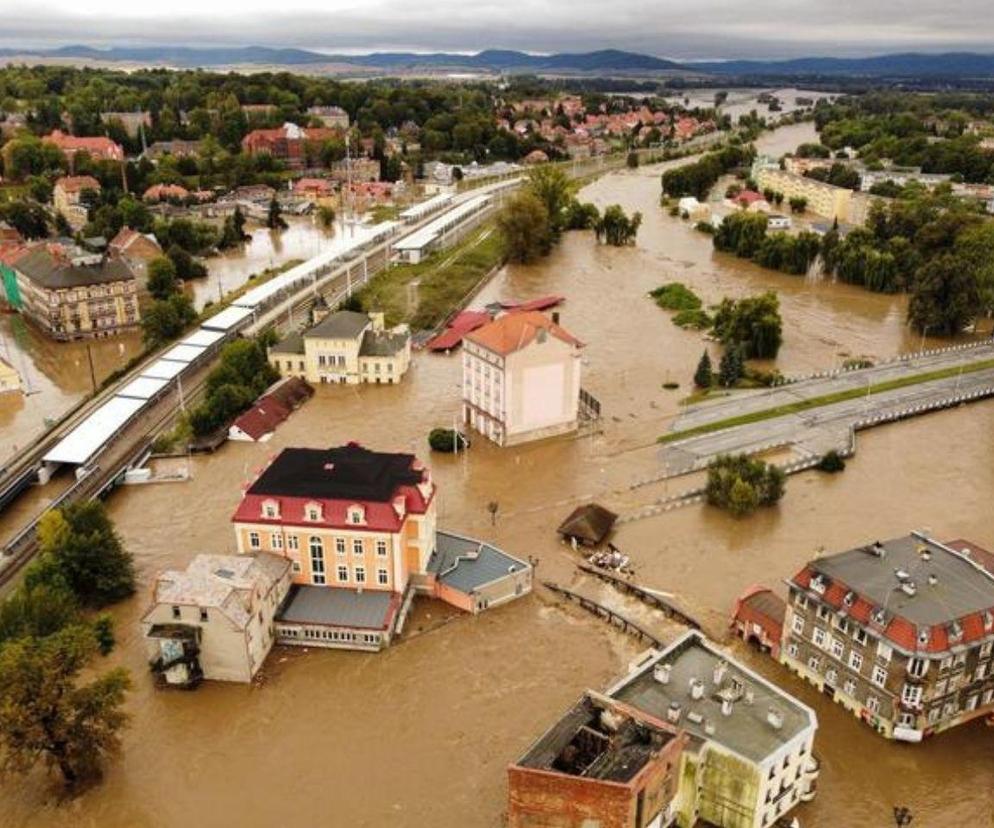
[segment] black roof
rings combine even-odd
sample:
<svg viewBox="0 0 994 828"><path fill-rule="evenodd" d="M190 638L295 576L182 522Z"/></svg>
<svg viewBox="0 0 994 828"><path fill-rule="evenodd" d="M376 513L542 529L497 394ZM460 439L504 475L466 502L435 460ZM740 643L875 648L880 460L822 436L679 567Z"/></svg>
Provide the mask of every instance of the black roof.
<svg viewBox="0 0 994 828"><path fill-rule="evenodd" d="M40 245L15 260L14 267L28 278L45 288L52 289L75 288L95 284L134 280L136 276L126 262L118 258L105 258L97 264L86 264L76 265L52 255L45 245Z"/></svg>
<svg viewBox="0 0 994 828"><path fill-rule="evenodd" d="M365 314L352 311L338 311L329 315L303 334L305 338L317 337L322 338L350 339L358 337L370 323L369 317Z"/></svg>
<svg viewBox="0 0 994 828"><path fill-rule="evenodd" d="M249 489L248 494L389 502L400 485L415 485L423 480L423 471L412 468L415 458L413 454L375 452L353 443L345 446L327 449L289 448L284 450Z"/></svg>

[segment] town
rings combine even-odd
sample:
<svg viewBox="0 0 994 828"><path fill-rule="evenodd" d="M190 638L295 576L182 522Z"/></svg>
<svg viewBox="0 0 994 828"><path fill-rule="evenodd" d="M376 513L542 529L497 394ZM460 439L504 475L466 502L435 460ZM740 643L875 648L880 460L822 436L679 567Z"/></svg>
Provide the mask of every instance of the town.
<svg viewBox="0 0 994 828"><path fill-rule="evenodd" d="M816 828L833 825L978 825L990 818L994 754L994 540L990 519L994 378L994 91L809 78L683 73L681 83L608 52L574 76L579 55L557 55L551 70L463 73L455 55L428 55L380 76L264 67L70 65L18 58L0 69L0 784L0 823L15 825L255 824L494 826L513 828Z"/></svg>

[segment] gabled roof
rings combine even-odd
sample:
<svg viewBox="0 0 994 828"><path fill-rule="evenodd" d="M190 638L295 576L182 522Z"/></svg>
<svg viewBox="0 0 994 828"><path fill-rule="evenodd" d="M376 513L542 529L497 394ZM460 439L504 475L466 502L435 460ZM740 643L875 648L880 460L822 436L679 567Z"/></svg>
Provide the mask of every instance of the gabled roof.
<svg viewBox="0 0 994 828"><path fill-rule="evenodd" d="M572 537L587 544L596 545L603 541L610 531L618 517L615 513L595 503L578 506L557 528L557 533L565 537Z"/></svg>
<svg viewBox="0 0 994 828"><path fill-rule="evenodd" d="M98 181L94 177L87 175L79 176L66 176L58 178L53 186L66 192L81 192L88 189L96 191L100 191L101 187Z"/></svg>
<svg viewBox="0 0 994 828"><path fill-rule="evenodd" d="M370 324L370 318L367 314L351 311L340 311L330 314L303 334L304 338L322 338L345 339L357 338Z"/></svg>
<svg viewBox="0 0 994 828"><path fill-rule="evenodd" d="M75 265L70 261L42 244L29 249L13 261L13 266L26 277L45 288L54 289L74 288L90 285L135 280L135 275L127 263L118 258L105 258L98 264L89 264Z"/></svg>
<svg viewBox="0 0 994 828"><path fill-rule="evenodd" d="M507 314L484 326L466 335L465 339L500 355L505 356L527 347L538 337L540 330L575 348L582 348L582 343L566 330L538 311L526 311Z"/></svg>

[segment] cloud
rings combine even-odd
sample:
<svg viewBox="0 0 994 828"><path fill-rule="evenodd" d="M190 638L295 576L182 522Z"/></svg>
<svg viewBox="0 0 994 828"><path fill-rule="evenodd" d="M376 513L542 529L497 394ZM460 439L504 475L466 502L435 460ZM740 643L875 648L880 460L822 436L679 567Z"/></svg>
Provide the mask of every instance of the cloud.
<svg viewBox="0 0 994 828"><path fill-rule="evenodd" d="M820 54L851 56L899 50L991 50L994 28L988 0L954 0L940 4L935 0L842 0L829 4L814 0L754 0L747 5L729 0L553 0L481 0L427 0L421 3L397 0L289 0L275 7L260 0L219 1L173 0L169 4L128 5L102 0L88 0L84 9L63 0L44 0L5 11L0 45L38 47L82 43L94 45L169 45L206 46L255 44L316 49L324 51L425 50L473 51L490 48L510 48L544 52L620 48L680 59L752 57L785 57Z"/></svg>

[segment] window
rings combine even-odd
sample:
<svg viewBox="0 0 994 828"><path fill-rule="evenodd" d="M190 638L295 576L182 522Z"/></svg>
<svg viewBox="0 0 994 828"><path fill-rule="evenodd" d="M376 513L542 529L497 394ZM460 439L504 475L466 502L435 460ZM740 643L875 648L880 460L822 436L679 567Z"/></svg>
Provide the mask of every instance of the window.
<svg viewBox="0 0 994 828"><path fill-rule="evenodd" d="M273 549L283 549L283 537L281 533L275 532L271 534L271 545Z"/></svg>
<svg viewBox="0 0 994 828"><path fill-rule="evenodd" d="M820 668L820 658L816 656L811 656L808 660L808 666L812 671L818 672Z"/></svg>
<svg viewBox="0 0 994 828"><path fill-rule="evenodd" d="M179 606L175 605L171 607L171 611L173 619L181 619L181 610Z"/></svg>
<svg viewBox="0 0 994 828"><path fill-rule="evenodd" d="M935 724L938 720L941 714L941 709L939 706L935 706L928 711L928 722L931 724Z"/></svg>
<svg viewBox="0 0 994 828"><path fill-rule="evenodd" d="M815 627L812 634L812 640L815 645L821 648L825 647L827 640L826 632L822 628Z"/></svg>
<svg viewBox="0 0 994 828"><path fill-rule="evenodd" d="M800 608L806 608L808 604L808 600L806 596L802 593L798 592L795 599L795 604Z"/></svg>
<svg viewBox="0 0 994 828"><path fill-rule="evenodd" d="M378 568L377 573L377 578L378 584L383 585L387 585L388 583L389 577L387 569L382 568Z"/></svg>
<svg viewBox="0 0 994 828"><path fill-rule="evenodd" d="M872 682L878 686L882 687L885 685L887 677L887 670L880 665L874 665L871 678Z"/></svg>
<svg viewBox="0 0 994 828"><path fill-rule="evenodd" d="M948 670L952 664L952 656L947 656L941 660L939 667L940 671L944 670Z"/></svg>
<svg viewBox="0 0 994 828"><path fill-rule="evenodd" d="M799 635L803 634L805 623L804 618L796 614L793 614L791 624L793 632Z"/></svg>
<svg viewBox="0 0 994 828"><path fill-rule="evenodd" d="M268 501L263 504L263 515L267 518L278 518L278 509L276 504L272 501Z"/></svg>
<svg viewBox="0 0 994 828"><path fill-rule="evenodd" d="M312 583L320 585L325 584L325 571L323 555L323 547L320 537L312 536L309 541L309 545L311 560L311 569Z"/></svg>
<svg viewBox="0 0 994 828"><path fill-rule="evenodd" d="M380 539L376 541L376 554L381 557L387 556L387 544L385 540Z"/></svg>
<svg viewBox="0 0 994 828"><path fill-rule="evenodd" d="M863 662L863 656L854 650L850 652L849 661L849 665L851 669L857 672L861 670Z"/></svg>
<svg viewBox="0 0 994 828"><path fill-rule="evenodd" d="M834 688L837 684L838 674L835 669L830 669L826 671L825 678L825 683Z"/></svg>
<svg viewBox="0 0 994 828"><path fill-rule="evenodd" d="M905 684L902 690L902 702L907 705L915 707L920 706L923 693L923 689L921 685L915 685Z"/></svg>
<svg viewBox="0 0 994 828"><path fill-rule="evenodd" d="M258 549L261 546L260 539L258 532L249 532L249 546L254 549Z"/></svg>
<svg viewBox="0 0 994 828"><path fill-rule="evenodd" d="M316 522L321 520L321 508L319 504L315 503L308 503L305 507L305 516L308 521Z"/></svg>
<svg viewBox="0 0 994 828"><path fill-rule="evenodd" d="M301 573L301 566L298 561L294 560L292 563L292 571L295 573Z"/></svg>
<svg viewBox="0 0 994 828"><path fill-rule="evenodd" d="M346 542L344 538L338 537L335 541L337 554L342 555L346 554Z"/></svg>
<svg viewBox="0 0 994 828"><path fill-rule="evenodd" d="M946 693L947 683L947 679L940 679L935 683L934 690L934 696L941 696Z"/></svg>
<svg viewBox="0 0 994 828"><path fill-rule="evenodd" d="M885 663L889 663L893 652L891 647L881 641L882 642L878 642L877 653L878 658Z"/></svg>
<svg viewBox="0 0 994 828"><path fill-rule="evenodd" d="M986 676L988 671L988 663L983 663L978 665L975 672L974 677L974 681L979 681L983 680Z"/></svg>
<svg viewBox="0 0 994 828"><path fill-rule="evenodd" d="M299 550L299 540L298 536L294 535L287 535L287 549L295 551Z"/></svg>
<svg viewBox="0 0 994 828"><path fill-rule="evenodd" d="M208 610L205 608L199 608L199 617L201 622L208 622L209 618L208 614Z"/></svg>
<svg viewBox="0 0 994 828"><path fill-rule="evenodd" d="M966 707L966 711L971 711L975 710L978 704L979 698L978 694L974 693L967 698Z"/></svg>
<svg viewBox="0 0 994 828"><path fill-rule="evenodd" d="M994 642L989 641L981 646L979 653L979 658L984 659L990 656L994 647Z"/></svg>
<svg viewBox="0 0 994 828"><path fill-rule="evenodd" d="M353 539L352 550L354 555L358 556L362 556L364 554L364 550L363 543L361 539Z"/></svg>
<svg viewBox="0 0 994 828"><path fill-rule="evenodd" d="M926 659L916 657L910 659L908 663L908 672L911 676L919 678L925 675L927 671L928 663Z"/></svg>
<svg viewBox="0 0 994 828"><path fill-rule="evenodd" d="M788 644L787 650L789 657L796 658L798 654L798 647L796 643L792 642Z"/></svg>
<svg viewBox="0 0 994 828"><path fill-rule="evenodd" d="M831 654L837 659L842 659L845 649L844 641L840 638L833 637L831 643Z"/></svg>
<svg viewBox="0 0 994 828"><path fill-rule="evenodd" d="M844 692L848 695L854 698L856 691L856 682L851 679L847 679L844 684Z"/></svg>
<svg viewBox="0 0 994 828"><path fill-rule="evenodd" d="M831 618L831 612L826 606L818 604L816 611L817 616L820 620L827 621Z"/></svg>
<svg viewBox="0 0 994 828"><path fill-rule="evenodd" d="M344 565L338 565L337 570L337 577L338 581L343 583L348 581L348 567Z"/></svg>
<svg viewBox="0 0 994 828"><path fill-rule="evenodd" d="M356 583L360 584L365 583L365 566L355 566L354 569L354 575Z"/></svg>
<svg viewBox="0 0 994 828"><path fill-rule="evenodd" d="M913 714L909 713L901 713L898 723L900 727L904 727L913 728L915 724L915 718Z"/></svg>
<svg viewBox="0 0 994 828"><path fill-rule="evenodd" d="M878 698L874 696L868 696L866 702L866 707L869 711L875 715L879 713L880 707L880 702Z"/></svg>
<svg viewBox="0 0 994 828"><path fill-rule="evenodd" d="M865 645L867 642L867 635L865 631L861 628L857 628L854 630L853 637L854 641L861 646Z"/></svg>

